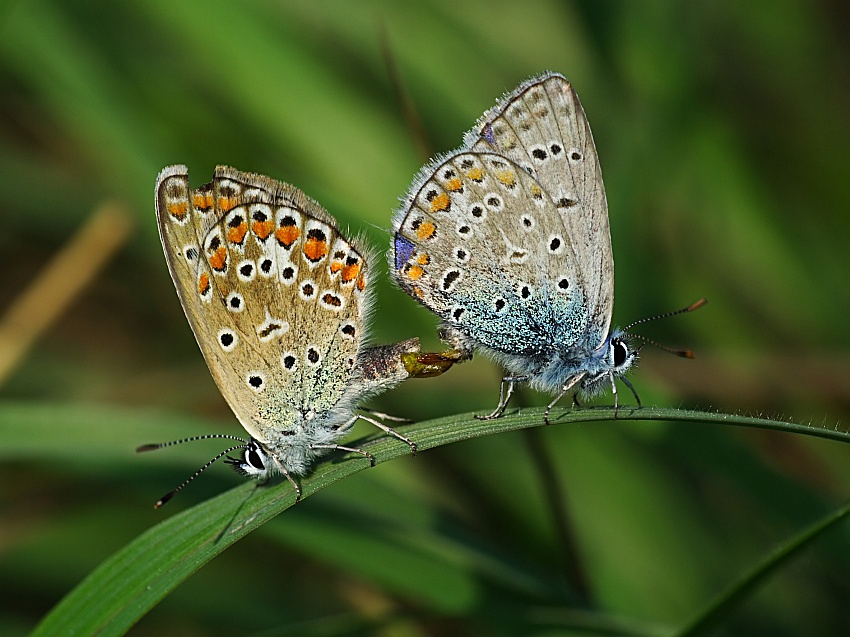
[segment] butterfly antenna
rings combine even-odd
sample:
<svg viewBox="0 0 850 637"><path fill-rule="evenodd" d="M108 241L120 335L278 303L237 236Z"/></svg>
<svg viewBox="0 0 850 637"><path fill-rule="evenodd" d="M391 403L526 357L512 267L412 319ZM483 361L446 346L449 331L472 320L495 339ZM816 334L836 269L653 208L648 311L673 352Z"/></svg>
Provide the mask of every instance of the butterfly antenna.
<svg viewBox="0 0 850 637"><path fill-rule="evenodd" d="M702 298L686 307L681 309L642 319L629 324L623 331L629 336L680 357L694 359L695 355L692 350L682 349L677 349L666 346L644 336L629 332L630 329L638 325L651 321L670 317L694 311L702 307L707 303L707 299Z"/></svg>
<svg viewBox="0 0 850 637"><path fill-rule="evenodd" d="M680 357L692 359L696 357L693 351L685 349L677 349L666 346L641 335L628 333L628 337L635 338L643 342L654 346L662 350Z"/></svg>
<svg viewBox="0 0 850 637"><path fill-rule="evenodd" d="M205 464L178 486L161 497L154 505L154 509L158 509L166 503L208 468L218 460L230 453L238 449L245 449L249 443L245 440L239 437L225 434L206 434L208 435L195 436L174 441L141 445L135 450L138 452L145 452L194 441L219 438L237 440L242 444L233 446L219 453Z"/></svg>
<svg viewBox="0 0 850 637"><path fill-rule="evenodd" d="M677 310L638 320L625 327L623 331L628 332L631 328L641 324L655 320L667 318L678 315L691 312L696 310L707 304L707 299L702 298L687 307Z"/></svg>

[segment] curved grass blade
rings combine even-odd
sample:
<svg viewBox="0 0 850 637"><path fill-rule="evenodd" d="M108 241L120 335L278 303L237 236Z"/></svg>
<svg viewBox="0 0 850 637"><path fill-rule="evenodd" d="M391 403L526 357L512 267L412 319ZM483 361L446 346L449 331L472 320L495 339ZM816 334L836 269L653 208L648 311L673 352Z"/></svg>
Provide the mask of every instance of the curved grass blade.
<svg viewBox="0 0 850 637"><path fill-rule="evenodd" d="M72 632L78 634L122 634L174 588L225 548L294 504L296 495L288 484L261 486L244 484L165 520L143 534L105 561L62 600L43 620L32 635L38 636ZM600 407L594 408L555 410L550 417L552 424L620 420L663 420L746 426L817 436L850 443L850 434L834 429L725 414L659 408L619 409ZM543 411L534 408L492 421L477 420L469 413L414 424L399 430L415 439L421 450L495 433L543 425ZM303 498L368 467L369 463L360 457L334 455L317 465L313 473L302 481ZM409 454L409 446L390 438L373 438L354 444L371 452L379 463Z"/></svg>
<svg viewBox="0 0 850 637"><path fill-rule="evenodd" d="M693 637L706 634L727 618L730 614L749 598L768 577L801 551L807 547L825 532L847 517L850 512L850 504L846 504L818 521L776 548L757 565L724 591L705 609L685 627L674 633L676 637Z"/></svg>

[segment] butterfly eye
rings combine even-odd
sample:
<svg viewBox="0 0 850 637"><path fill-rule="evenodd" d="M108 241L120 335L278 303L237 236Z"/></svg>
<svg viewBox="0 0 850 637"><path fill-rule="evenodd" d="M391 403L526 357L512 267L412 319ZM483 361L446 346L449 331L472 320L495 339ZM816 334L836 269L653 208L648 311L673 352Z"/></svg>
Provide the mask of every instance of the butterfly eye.
<svg viewBox="0 0 850 637"><path fill-rule="evenodd" d="M613 339L611 345L613 356L614 367L618 368L624 365L628 358L628 349L622 341L618 339Z"/></svg>
<svg viewBox="0 0 850 637"><path fill-rule="evenodd" d="M254 445L249 445L245 451L245 462L253 468L259 471L265 470L265 466L260 452L258 447Z"/></svg>

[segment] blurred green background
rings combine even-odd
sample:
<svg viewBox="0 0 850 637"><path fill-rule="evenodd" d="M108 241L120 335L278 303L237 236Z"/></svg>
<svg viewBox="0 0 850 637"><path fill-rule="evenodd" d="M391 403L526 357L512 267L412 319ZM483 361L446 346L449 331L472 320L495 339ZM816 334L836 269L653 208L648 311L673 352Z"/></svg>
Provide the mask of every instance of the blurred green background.
<svg viewBox="0 0 850 637"><path fill-rule="evenodd" d="M125 206L132 225L127 241L0 381L0 634L22 634L105 557L164 517L237 483L225 467L215 467L161 512L149 506L220 448L198 445L136 457L136 444L212 431L241 433L210 377L178 303L157 238L152 199L155 176L165 164L186 163L195 185L208 181L216 163L265 174L298 186L383 253L392 210L429 153L454 149L479 115L521 80L551 68L573 80L593 129L608 191L616 268L615 321L621 325L707 297L711 303L697 314L646 325L641 332L668 345L692 347L698 359L688 362L647 347L633 380L645 404L707 408L825 424L846 420L850 398L848 265L850 148L850 7L836 0L675 1L385 2L19 1L0 5L0 252L3 256L0 311L11 311L43 269L108 200ZM768 432L670 423L613 423L552 427L473 440L379 466L332 487L282 515L202 569L133 628L134 635L579 635L580 610L634 632L681 625L770 548L842 503L850 492L850 451L837 443ZM836 635L848 631L850 536L845 527L818 542L729 618L728 635ZM417 419L493 408L500 371L484 359L460 366L441 379L412 381L373 402L372 407ZM386 281L380 287L373 332L376 343L417 336L437 348L434 318ZM121 237L122 217L109 217L88 256ZM524 391L516 404L543 405L549 398ZM58 273L71 279L86 267L70 266Z"/></svg>

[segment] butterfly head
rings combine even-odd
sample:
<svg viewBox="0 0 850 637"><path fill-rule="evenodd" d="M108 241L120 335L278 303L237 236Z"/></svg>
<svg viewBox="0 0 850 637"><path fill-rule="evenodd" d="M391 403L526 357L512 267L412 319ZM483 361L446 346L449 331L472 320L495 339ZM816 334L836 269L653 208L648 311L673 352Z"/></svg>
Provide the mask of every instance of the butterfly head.
<svg viewBox="0 0 850 637"><path fill-rule="evenodd" d="M269 454L260 442L252 438L248 442L242 449L242 453L240 457L234 457L228 456L225 463L233 467L236 472L248 477L256 479L259 482L265 482L271 474L270 468L273 461Z"/></svg>
<svg viewBox="0 0 850 637"><path fill-rule="evenodd" d="M587 364L586 375L581 384L582 393L593 395L603 390L605 385L599 381L607 379L613 383L613 379L623 377L636 362L641 348L632 345L627 334L616 328L609 336L595 354L588 359Z"/></svg>

